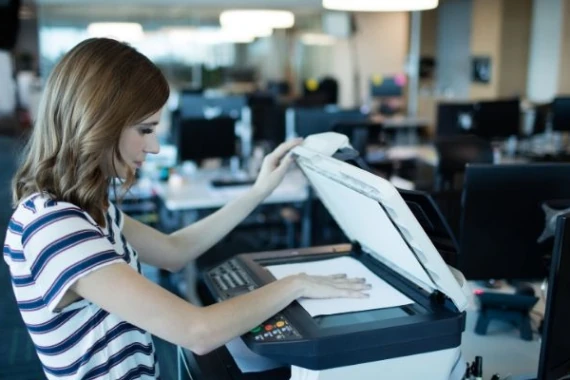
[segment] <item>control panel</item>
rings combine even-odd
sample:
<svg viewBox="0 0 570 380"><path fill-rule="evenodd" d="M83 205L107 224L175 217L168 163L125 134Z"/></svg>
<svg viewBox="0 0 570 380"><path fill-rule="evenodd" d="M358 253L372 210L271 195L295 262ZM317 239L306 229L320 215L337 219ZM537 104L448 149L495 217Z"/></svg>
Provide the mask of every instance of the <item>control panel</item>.
<svg viewBox="0 0 570 380"><path fill-rule="evenodd" d="M253 290L258 287L249 275L235 259L233 259L225 262L214 268L208 272L208 276L216 290L217 295L220 300L228 299Z"/></svg>
<svg viewBox="0 0 570 380"><path fill-rule="evenodd" d="M207 276L211 285L214 287L216 297L221 301L249 292L259 287L248 273L237 260L231 259L208 271ZM254 340L259 342L276 341L281 341L293 339L300 339L301 335L297 331L280 312L260 325L252 329L250 333Z"/></svg>
<svg viewBox="0 0 570 380"><path fill-rule="evenodd" d="M250 331L255 341L280 341L294 339L300 339L301 335L297 331L287 320L283 315L278 314Z"/></svg>

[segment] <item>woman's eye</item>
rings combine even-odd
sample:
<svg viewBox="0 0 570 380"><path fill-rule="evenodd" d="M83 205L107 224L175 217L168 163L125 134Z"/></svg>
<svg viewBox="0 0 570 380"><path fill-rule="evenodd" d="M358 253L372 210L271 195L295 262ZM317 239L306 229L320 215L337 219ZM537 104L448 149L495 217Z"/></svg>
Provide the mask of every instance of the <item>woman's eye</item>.
<svg viewBox="0 0 570 380"><path fill-rule="evenodd" d="M139 130L141 134L149 134L153 133L153 129L149 128L144 128Z"/></svg>

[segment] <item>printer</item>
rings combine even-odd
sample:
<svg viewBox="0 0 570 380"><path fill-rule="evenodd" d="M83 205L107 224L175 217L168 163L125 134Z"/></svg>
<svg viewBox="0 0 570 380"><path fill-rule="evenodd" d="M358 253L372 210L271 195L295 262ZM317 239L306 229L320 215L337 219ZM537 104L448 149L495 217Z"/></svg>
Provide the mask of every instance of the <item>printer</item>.
<svg viewBox="0 0 570 380"><path fill-rule="evenodd" d="M355 379L449 379L460 361L460 347L468 300L461 283L465 279L444 262L438 250L396 188L386 180L333 157L336 152L349 148L347 137L334 133L326 133L308 137L303 144L292 151L298 165L323 203L351 243L322 247L240 254L204 272L202 281L214 301L219 302L258 288L277 279L269 269L291 264L316 263L342 258L356 262L410 301L405 304L338 314L312 316L302 304L303 300L296 301L271 318L241 337L246 346L256 354L291 367L291 379L337 380L351 377ZM336 274L344 271L343 266L333 269Z"/></svg>

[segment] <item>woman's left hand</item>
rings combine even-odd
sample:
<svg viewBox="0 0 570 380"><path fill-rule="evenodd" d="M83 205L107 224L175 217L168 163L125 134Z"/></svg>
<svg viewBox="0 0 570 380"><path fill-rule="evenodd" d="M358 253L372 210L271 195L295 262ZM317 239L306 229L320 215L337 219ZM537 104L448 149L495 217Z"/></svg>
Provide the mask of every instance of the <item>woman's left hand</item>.
<svg viewBox="0 0 570 380"><path fill-rule="evenodd" d="M286 173L288 168L293 161L291 156L287 155L291 149L300 144L304 139L294 139L281 144L272 152L265 156L256 181L253 188L261 192L264 197L269 195L282 181Z"/></svg>

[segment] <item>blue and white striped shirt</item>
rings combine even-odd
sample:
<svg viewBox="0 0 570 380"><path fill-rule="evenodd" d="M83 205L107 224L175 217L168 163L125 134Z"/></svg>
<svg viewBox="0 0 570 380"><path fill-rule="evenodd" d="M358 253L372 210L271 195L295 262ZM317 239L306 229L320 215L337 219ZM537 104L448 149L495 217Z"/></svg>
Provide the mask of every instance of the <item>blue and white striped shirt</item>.
<svg viewBox="0 0 570 380"><path fill-rule="evenodd" d="M110 264L125 262L140 273L140 266L136 252L125 239L122 230L124 220L121 211L111 204L106 214L106 227L101 229L88 214L74 204L53 201L45 194L35 194L23 200L15 211L10 221L3 250L4 259L10 267L13 288L21 314L31 336L48 379L157 379L159 371L153 343L150 334L107 312L96 305L84 299L75 302L59 310L57 306L69 288L82 276Z"/></svg>

